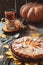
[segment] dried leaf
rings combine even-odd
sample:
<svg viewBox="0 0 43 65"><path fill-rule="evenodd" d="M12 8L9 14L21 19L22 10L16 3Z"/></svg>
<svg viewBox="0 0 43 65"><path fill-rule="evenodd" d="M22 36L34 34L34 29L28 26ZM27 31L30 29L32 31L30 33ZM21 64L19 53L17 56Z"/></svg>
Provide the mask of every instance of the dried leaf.
<svg viewBox="0 0 43 65"><path fill-rule="evenodd" d="M42 35L39 33L31 33L31 36L34 37L40 37Z"/></svg>
<svg viewBox="0 0 43 65"><path fill-rule="evenodd" d="M14 60L14 65L20 65L22 63L20 61L16 60L15 62Z"/></svg>
<svg viewBox="0 0 43 65"><path fill-rule="evenodd" d="M38 63L32 62L30 62L30 65L38 65Z"/></svg>
<svg viewBox="0 0 43 65"><path fill-rule="evenodd" d="M0 37L5 38L6 38L6 35L4 34L0 34Z"/></svg>
<svg viewBox="0 0 43 65"><path fill-rule="evenodd" d="M25 63L25 65L31 65L29 63Z"/></svg>
<svg viewBox="0 0 43 65"><path fill-rule="evenodd" d="M5 52L6 55L11 55L12 57L12 53L9 51Z"/></svg>
<svg viewBox="0 0 43 65"><path fill-rule="evenodd" d="M3 48L9 48L9 45L5 44L4 46L3 44Z"/></svg>
<svg viewBox="0 0 43 65"><path fill-rule="evenodd" d="M13 59L13 56L7 56L7 58L12 59Z"/></svg>
<svg viewBox="0 0 43 65"><path fill-rule="evenodd" d="M19 60L17 58L13 57L14 61Z"/></svg>

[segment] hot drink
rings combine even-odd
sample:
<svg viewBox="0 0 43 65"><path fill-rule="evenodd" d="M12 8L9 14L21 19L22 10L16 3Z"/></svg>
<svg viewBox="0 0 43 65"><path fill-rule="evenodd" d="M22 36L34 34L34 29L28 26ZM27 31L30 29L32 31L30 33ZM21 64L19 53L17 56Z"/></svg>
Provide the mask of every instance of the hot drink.
<svg viewBox="0 0 43 65"><path fill-rule="evenodd" d="M6 25L7 29L9 29L13 30L15 27L14 23L15 21L15 12L12 8L12 10L6 10L5 13L5 17Z"/></svg>
<svg viewBox="0 0 43 65"><path fill-rule="evenodd" d="M9 20L14 20L15 16L15 12L13 11L5 11L5 18L7 18Z"/></svg>

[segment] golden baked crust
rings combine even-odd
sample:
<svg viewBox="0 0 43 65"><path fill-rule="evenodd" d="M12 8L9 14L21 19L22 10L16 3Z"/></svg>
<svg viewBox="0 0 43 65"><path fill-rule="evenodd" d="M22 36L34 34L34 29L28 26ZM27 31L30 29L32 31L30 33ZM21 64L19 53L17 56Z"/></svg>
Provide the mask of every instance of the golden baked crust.
<svg viewBox="0 0 43 65"><path fill-rule="evenodd" d="M13 42L11 46L11 51L16 55L20 57L28 59L29 58L35 59L38 58L42 58L43 56L43 38L30 37L26 36L24 37L23 37Z"/></svg>

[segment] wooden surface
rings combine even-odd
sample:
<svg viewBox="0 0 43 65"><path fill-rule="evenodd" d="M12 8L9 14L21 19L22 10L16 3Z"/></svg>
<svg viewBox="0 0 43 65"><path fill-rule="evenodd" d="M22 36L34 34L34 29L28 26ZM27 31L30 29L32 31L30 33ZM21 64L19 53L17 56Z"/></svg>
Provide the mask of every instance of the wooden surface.
<svg viewBox="0 0 43 65"><path fill-rule="evenodd" d="M16 60L13 60L14 58L12 60L12 56L7 56L5 55L5 51L7 53L7 55L11 54L9 52L10 49L8 47L10 45L11 41L7 43L4 44L3 42L6 42L7 40L12 39L16 33L20 33L20 37L25 36L25 35L30 35L30 32L34 32L34 31L25 30L20 32L12 33L10 34L10 33L5 33L2 31L2 28L5 23L5 22L2 23L2 22L0 23L0 34L4 34L4 35L7 35L7 37L3 38L0 37L0 54L4 55L4 59L2 58L0 59L0 65L43 65L43 61L42 62L29 62L29 63L22 61L21 62L17 58L15 58ZM35 31L36 33L39 33L42 34L42 37L43 37L43 22L42 23L32 24L32 23L29 23L29 25L35 26L38 29ZM6 45L2 47L2 43L3 45ZM26 22L26 19L25 22ZM15 39L14 39L15 40ZM12 40L13 41L13 40ZM4 47L4 48L3 48Z"/></svg>

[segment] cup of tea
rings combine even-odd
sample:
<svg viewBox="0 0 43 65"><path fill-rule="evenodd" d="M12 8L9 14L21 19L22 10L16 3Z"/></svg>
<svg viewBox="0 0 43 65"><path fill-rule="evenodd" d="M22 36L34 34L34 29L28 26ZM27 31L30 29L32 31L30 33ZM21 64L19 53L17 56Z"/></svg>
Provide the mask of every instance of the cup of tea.
<svg viewBox="0 0 43 65"><path fill-rule="evenodd" d="M15 27L14 23L15 21L15 13L14 9L9 9L4 12L5 14L5 18L7 29L14 29Z"/></svg>
<svg viewBox="0 0 43 65"><path fill-rule="evenodd" d="M5 20L7 29L11 29L11 30L15 28L14 21L15 23L15 16L16 18L14 9L6 9L8 10L4 11L5 16Z"/></svg>
<svg viewBox="0 0 43 65"><path fill-rule="evenodd" d="M4 12L5 14L5 18L9 20L14 20L15 16L15 12L14 9L8 9Z"/></svg>

